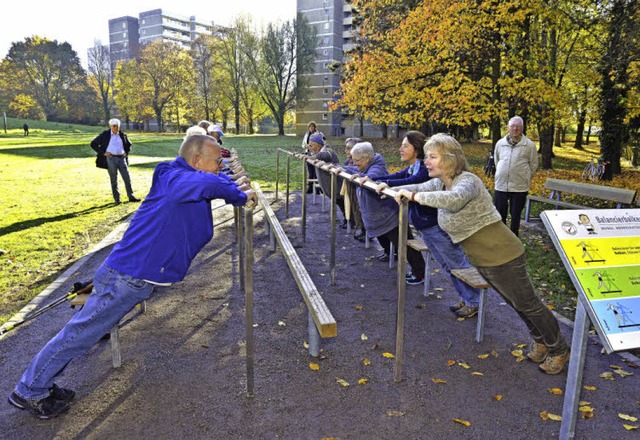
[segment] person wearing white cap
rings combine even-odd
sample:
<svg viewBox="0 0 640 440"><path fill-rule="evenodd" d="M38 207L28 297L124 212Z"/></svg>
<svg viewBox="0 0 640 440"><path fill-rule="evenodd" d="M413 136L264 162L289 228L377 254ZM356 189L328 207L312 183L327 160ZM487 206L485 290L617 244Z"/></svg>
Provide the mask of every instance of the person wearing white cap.
<svg viewBox="0 0 640 440"><path fill-rule="evenodd" d="M109 121L109 129L105 130L92 141L90 145L93 150L98 154L98 159L106 158L106 165L111 183L112 194L116 205L120 204L120 194L118 190L118 186L117 175L119 171L124 182L129 202L140 202L140 199L135 197L133 193L130 177L128 170L128 156L132 145L125 133L120 130L121 123L119 119L114 118ZM100 167L104 167L99 165L99 159L96 164Z"/></svg>
<svg viewBox="0 0 640 440"><path fill-rule="evenodd" d="M221 137L225 135L224 134L219 125L215 124L211 124L207 129L209 134L210 135L216 139L219 145L223 144Z"/></svg>

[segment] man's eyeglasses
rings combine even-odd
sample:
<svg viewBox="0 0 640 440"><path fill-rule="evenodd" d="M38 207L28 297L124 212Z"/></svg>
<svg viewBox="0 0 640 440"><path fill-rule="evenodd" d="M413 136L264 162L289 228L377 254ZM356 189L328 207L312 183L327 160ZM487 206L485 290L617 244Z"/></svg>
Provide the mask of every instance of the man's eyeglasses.
<svg viewBox="0 0 640 440"><path fill-rule="evenodd" d="M200 155L207 158L214 160L218 166L221 166L223 163L223 157L214 158L214 157L203 154Z"/></svg>

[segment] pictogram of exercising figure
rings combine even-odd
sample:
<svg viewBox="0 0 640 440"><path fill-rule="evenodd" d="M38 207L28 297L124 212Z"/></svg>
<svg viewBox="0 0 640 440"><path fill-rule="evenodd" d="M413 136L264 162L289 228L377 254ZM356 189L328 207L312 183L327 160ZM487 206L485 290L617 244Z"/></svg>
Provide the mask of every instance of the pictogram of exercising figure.
<svg viewBox="0 0 640 440"><path fill-rule="evenodd" d="M585 257L587 257L591 260L593 260L593 258L589 252L587 247L587 243L583 241L576 246L581 246L583 251L582 258L584 261Z"/></svg>
<svg viewBox="0 0 640 440"><path fill-rule="evenodd" d="M633 312L625 307L618 304L608 303L607 310L612 311L616 320L618 327L620 327L631 324L633 322L626 316Z"/></svg>
<svg viewBox="0 0 640 440"><path fill-rule="evenodd" d="M597 276L598 281L598 285L597 289L602 291L604 286L604 290L610 290L605 280L604 281L604 276L600 271L596 271L592 276Z"/></svg>

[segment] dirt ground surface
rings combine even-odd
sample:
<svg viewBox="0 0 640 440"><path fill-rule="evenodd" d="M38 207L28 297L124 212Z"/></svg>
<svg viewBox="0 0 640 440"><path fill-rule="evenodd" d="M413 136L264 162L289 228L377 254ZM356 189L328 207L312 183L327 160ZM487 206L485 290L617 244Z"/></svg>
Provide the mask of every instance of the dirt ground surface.
<svg viewBox="0 0 640 440"><path fill-rule="evenodd" d="M494 292L489 290L484 342L474 342L476 318L458 321L447 307L457 298L450 281L440 270L432 272L431 295L424 298L421 286L407 286L402 381L393 382L395 360L382 354L395 352L397 292L395 271L374 258L376 246L368 248L338 228L336 283L331 287L329 272L329 213L322 211L320 202L308 204L307 239L303 244L300 225L300 193L291 196L290 217L285 220L282 197L272 206L338 324L338 337L322 340L320 359L310 357L306 348L308 319L305 305L281 252L270 252L262 211L256 210L254 285L255 397L246 397L245 297L239 285L238 253L230 208L215 209L216 232L213 240L196 258L185 280L170 287L157 288L144 314L131 313L121 325L122 367L113 369L109 341L102 341L85 356L71 362L57 383L77 391L69 412L53 420L40 421L6 403L0 405L0 438L9 439L420 439L557 439L561 423L541 418L540 412L561 415L564 396L551 393L552 388L566 389L567 373L549 377L539 372L535 364L518 360L510 353L529 340L523 322ZM632 358L603 354L595 336L589 340L582 384L596 388L581 391L581 397L593 410L591 419L577 419L576 439L639 439L639 431L627 431L622 424L639 425L620 419L618 413L640 417L640 373ZM32 357L75 312L65 303L0 338L0 395L8 397ZM108 246L89 255L52 287L41 305L64 295L75 281L90 279L112 247ZM612 364L634 374L626 377L613 373L613 381L599 377L603 372L612 372ZM570 342L572 329L564 320L561 329ZM320 365L317 371L310 369L310 362ZM453 420L469 421L467 427Z"/></svg>

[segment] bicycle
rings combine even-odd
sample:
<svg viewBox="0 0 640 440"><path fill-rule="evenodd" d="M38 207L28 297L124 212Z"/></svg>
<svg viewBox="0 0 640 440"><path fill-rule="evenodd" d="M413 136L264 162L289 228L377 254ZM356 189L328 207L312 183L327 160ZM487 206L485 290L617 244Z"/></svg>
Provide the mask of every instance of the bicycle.
<svg viewBox="0 0 640 440"><path fill-rule="evenodd" d="M493 177L495 175L496 169L493 150L489 149L488 148L489 156L487 157L487 161L484 167L484 170L485 176L489 177Z"/></svg>
<svg viewBox="0 0 640 440"><path fill-rule="evenodd" d="M591 160L584 169L582 173L582 180L600 181L604 175L607 163L602 157L595 159Z"/></svg>

